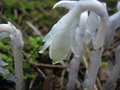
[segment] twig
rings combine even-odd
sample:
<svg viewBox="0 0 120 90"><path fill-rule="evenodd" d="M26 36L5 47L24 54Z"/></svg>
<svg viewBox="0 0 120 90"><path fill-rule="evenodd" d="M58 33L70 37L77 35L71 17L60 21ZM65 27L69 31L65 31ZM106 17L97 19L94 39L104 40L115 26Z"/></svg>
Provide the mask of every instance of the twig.
<svg viewBox="0 0 120 90"><path fill-rule="evenodd" d="M63 89L63 85L65 72L67 70L63 69L61 76L60 82L61 90Z"/></svg>
<svg viewBox="0 0 120 90"><path fill-rule="evenodd" d="M41 36L43 35L41 33L31 22L27 21L26 20L26 24L33 30L36 35Z"/></svg>
<svg viewBox="0 0 120 90"><path fill-rule="evenodd" d="M97 82L100 90L103 90L102 86L100 82L100 80L97 76Z"/></svg>
<svg viewBox="0 0 120 90"><path fill-rule="evenodd" d="M94 88L95 90L99 90L98 89L96 85L95 83Z"/></svg>
<svg viewBox="0 0 120 90"><path fill-rule="evenodd" d="M18 13L17 9L14 9L14 15L17 20L18 18Z"/></svg>
<svg viewBox="0 0 120 90"><path fill-rule="evenodd" d="M86 59L84 55L83 56L83 60L86 68L88 68L88 64Z"/></svg>
<svg viewBox="0 0 120 90"><path fill-rule="evenodd" d="M32 90L33 82L34 84L35 79L32 79L29 86L29 90Z"/></svg>
<svg viewBox="0 0 120 90"><path fill-rule="evenodd" d="M3 8L1 8L0 12L0 16L2 16Z"/></svg>
<svg viewBox="0 0 120 90"><path fill-rule="evenodd" d="M66 69L64 68L61 75L60 85L62 89L64 78L64 77ZM69 59L70 61L71 52L69 52L69 53L66 60L66 64L67 66Z"/></svg>
<svg viewBox="0 0 120 90"><path fill-rule="evenodd" d="M36 68L44 78L48 77L44 74L42 70L37 67Z"/></svg>
<svg viewBox="0 0 120 90"><path fill-rule="evenodd" d="M120 46L120 41L117 42L111 46L111 49L116 48L119 44Z"/></svg>
<svg viewBox="0 0 120 90"><path fill-rule="evenodd" d="M26 62L28 63L35 66L39 66L49 68L58 68L62 69L68 67L65 65L53 65L49 64L37 63L33 63L29 61L30 62Z"/></svg>

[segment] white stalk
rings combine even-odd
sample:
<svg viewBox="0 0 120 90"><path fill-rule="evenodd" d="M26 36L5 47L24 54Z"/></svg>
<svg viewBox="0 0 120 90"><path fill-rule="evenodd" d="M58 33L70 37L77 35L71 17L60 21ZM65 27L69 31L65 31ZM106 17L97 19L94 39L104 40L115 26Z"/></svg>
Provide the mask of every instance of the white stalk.
<svg viewBox="0 0 120 90"><path fill-rule="evenodd" d="M109 17L110 21L109 27L107 33L105 41L105 47L108 48L109 48L111 44L113 41L116 30L120 25L119 20L120 22L120 1L118 1L117 6L118 12Z"/></svg>
<svg viewBox="0 0 120 90"><path fill-rule="evenodd" d="M116 30L120 25L120 21L119 23L120 19L120 11L118 12L111 16L110 16L109 20L110 18L110 22L109 27L107 33L105 42L105 46L106 48L110 47L111 43L113 42L114 36L116 32Z"/></svg>
<svg viewBox="0 0 120 90"><path fill-rule="evenodd" d="M89 88L90 90L94 90L94 86L98 72L101 62L101 57L104 49L102 47L101 49L93 50L90 52L90 61L91 61L90 65L87 70L85 76L85 80L83 84L84 88Z"/></svg>
<svg viewBox="0 0 120 90"><path fill-rule="evenodd" d="M17 80L16 85L16 90L24 90L24 83L25 85L23 78L23 56L22 54L23 50L22 52L23 48L23 44L19 43L20 38L19 40L19 34L22 34L20 33L22 32L18 31L13 35L15 35L13 39L11 40L12 50L14 58L14 63L15 71L15 75Z"/></svg>
<svg viewBox="0 0 120 90"><path fill-rule="evenodd" d="M67 89L68 90L75 90L76 87L74 86L77 86L77 88L80 88L80 83L77 77L79 76L77 76L78 74L79 66L82 60L83 53L85 40L86 27L86 23L88 16L88 12L86 11L87 12L83 12L80 16L80 24L78 28L76 29L75 34L75 38L74 42L75 40L73 47L74 56L70 63L68 68L69 68L68 80Z"/></svg>
<svg viewBox="0 0 120 90"><path fill-rule="evenodd" d="M22 67L23 58L22 51L24 43L23 44L22 36L21 32L14 26L9 22L7 23L9 24L0 24L0 31L1 33L6 32L7 32L7 35L8 33L11 39L10 45L11 44L12 45L12 49L14 58L14 63L15 67L14 65L15 70L16 82L16 90L24 90L24 86L23 75L23 65Z"/></svg>

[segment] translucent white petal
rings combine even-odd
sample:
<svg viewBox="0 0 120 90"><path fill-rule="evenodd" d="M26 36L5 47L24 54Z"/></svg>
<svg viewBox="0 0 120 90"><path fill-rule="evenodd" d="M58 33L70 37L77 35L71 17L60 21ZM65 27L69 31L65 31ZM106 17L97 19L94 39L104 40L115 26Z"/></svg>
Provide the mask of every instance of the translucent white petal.
<svg viewBox="0 0 120 90"><path fill-rule="evenodd" d="M63 31L65 32L60 32L60 33L55 35L52 41L52 45L51 43L50 48L49 55L50 53L50 58L56 60L56 61L60 61L66 59L67 56L70 50L71 46L71 39L70 41L71 37L70 32L67 32L67 30Z"/></svg>
<svg viewBox="0 0 120 90"><path fill-rule="evenodd" d="M67 28L67 27L70 23L72 27L74 24L77 24L72 21L74 20L75 22L75 19L77 23L77 20L72 17L73 13L68 12L66 15L65 15L55 24L54 25L49 33L45 36L43 40L44 42L48 40L50 38L57 33L62 32L60 31L65 29L63 28Z"/></svg>
<svg viewBox="0 0 120 90"><path fill-rule="evenodd" d="M74 31L74 28L76 28L78 24L79 19L77 17L75 18L73 17L73 13L69 12L67 13L69 14L67 14L58 21L53 27L49 33L45 36L44 40L45 44L43 48L40 52L43 52L46 48L50 46L50 53L49 51L50 57L51 59L58 60L58 61L66 59L67 56L69 51L70 51L71 47L71 38L73 34L71 34L71 31Z"/></svg>
<svg viewBox="0 0 120 90"><path fill-rule="evenodd" d="M62 29L66 27L66 24L63 22L59 22L59 21L55 24L54 25L49 33L45 36L43 40L44 42L51 38L52 38L53 34L54 36L55 34L60 32L60 30L64 30Z"/></svg>
<svg viewBox="0 0 120 90"><path fill-rule="evenodd" d="M53 9L57 7L64 7L68 9L72 9L78 2L79 1L60 1L56 3L53 7Z"/></svg>
<svg viewBox="0 0 120 90"><path fill-rule="evenodd" d="M42 49L42 50L39 51L39 53L43 53L51 44L52 43L52 39L50 37L50 39L46 41Z"/></svg>

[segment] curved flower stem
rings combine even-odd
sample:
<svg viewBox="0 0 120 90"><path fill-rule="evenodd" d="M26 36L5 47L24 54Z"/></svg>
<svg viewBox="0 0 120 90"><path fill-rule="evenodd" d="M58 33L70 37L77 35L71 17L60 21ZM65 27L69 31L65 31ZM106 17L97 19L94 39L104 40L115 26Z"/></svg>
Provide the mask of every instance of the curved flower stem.
<svg viewBox="0 0 120 90"><path fill-rule="evenodd" d="M7 24L0 24L0 33L3 32L11 33L12 28L10 31L10 26Z"/></svg>
<svg viewBox="0 0 120 90"><path fill-rule="evenodd" d="M109 48L112 42L113 42L114 36L116 32L116 30L120 25L119 20L120 22L120 11L114 14L115 15L110 16L110 22L108 30L106 36L105 43L105 47L108 48Z"/></svg>
<svg viewBox="0 0 120 90"><path fill-rule="evenodd" d="M76 42L76 46L74 47L75 49L75 54L69 65L69 71L68 80L69 78L67 86L67 90L75 90L75 88L80 88L80 83L78 79L77 78L79 67L80 64L82 60L83 52L84 48L84 44L85 38L84 40L85 35L85 31L86 32L84 27L85 25L83 27L79 29L77 27L76 32L75 40ZM82 17L83 19L85 14L86 17L86 13L86 12L82 14L83 16L83 17L81 15L81 19ZM83 20L82 20L81 24L86 23L86 21L86 20L85 21ZM87 18L85 17L85 19ZM85 30L82 30L83 29ZM76 86L78 87L75 87Z"/></svg>
<svg viewBox="0 0 120 90"><path fill-rule="evenodd" d="M10 43L12 47L12 49L14 60L14 65L15 71L16 81L17 79L16 84L16 90L24 90L24 86L25 84L23 78L23 53L22 55L23 49L23 45L22 36L20 31L16 30L16 31L13 35L13 39L11 36L11 42Z"/></svg>
<svg viewBox="0 0 120 90"><path fill-rule="evenodd" d="M22 61L23 63L23 58L22 51L24 42L23 41L21 32L13 25L9 22L7 23L9 24L0 24L0 32L6 32L10 35L9 36L11 39L10 43L12 47L12 50L14 58L14 66L15 70L16 82L16 90L24 90L24 86L23 75L23 68L22 63L23 65Z"/></svg>
<svg viewBox="0 0 120 90"><path fill-rule="evenodd" d="M90 2L87 0L83 0L85 1L79 1L77 5L70 10L69 13L64 16L61 20L61 21L63 20L67 22L65 23L69 23L73 21L73 19L77 20L75 19L78 18L81 14L82 13L87 10L90 10L94 12L99 16L100 16L100 23L96 38L94 46L94 50L95 49L101 48L104 44L104 40L105 40L106 33L108 29L109 22L108 15L107 11L103 4L96 0L91 0ZM66 16L67 17L69 16L70 19L68 20L66 20ZM63 1L61 1L56 5L60 6L59 3Z"/></svg>

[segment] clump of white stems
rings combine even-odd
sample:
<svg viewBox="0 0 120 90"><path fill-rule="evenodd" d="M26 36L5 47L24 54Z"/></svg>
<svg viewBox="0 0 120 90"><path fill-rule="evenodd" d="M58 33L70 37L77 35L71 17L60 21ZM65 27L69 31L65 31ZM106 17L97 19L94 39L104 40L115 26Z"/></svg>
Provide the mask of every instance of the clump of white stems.
<svg viewBox="0 0 120 90"><path fill-rule="evenodd" d="M23 65L22 67L23 57L22 52L24 43L22 37L21 31L14 26L14 25L9 22L7 23L9 24L0 24L0 34L1 38L8 37L10 37L11 41L10 42L11 47L12 45L12 50L14 58L14 66L15 70L16 82L16 90L24 90L24 86L23 75Z"/></svg>
<svg viewBox="0 0 120 90"><path fill-rule="evenodd" d="M44 48L40 52L44 51L47 47L50 47L50 58L58 61L59 62L65 59L66 59L67 56L69 51L71 50L73 52L74 56L69 66L69 80L67 86L67 90L74 90L76 85L77 85L79 89L80 85L80 83L77 77L79 65L82 59L83 53L84 44L85 40L85 36L87 32L89 33L92 38L93 46L94 51L91 52L92 54L91 58L94 63L91 63L91 68L87 71L84 86L91 89L95 82L98 70L100 65L104 42L106 34L108 27L108 14L106 9L103 4L96 0L91 0L90 2L87 0L83 1L83 0L79 1L61 1L54 5L54 8L60 6L70 9L70 11L55 24L50 32L46 35L44 39L45 43ZM95 25L93 27L91 26L89 26L93 24L89 23L87 23L88 13L89 10L95 12L100 18L98 22L97 21L97 25L99 21L99 27ZM92 19L89 19L88 22L92 21L93 18L92 16L88 16L92 18ZM87 24L91 24L87 27L91 27L93 28L86 28L87 26ZM95 33L95 37L91 34ZM96 30L96 29L98 29L97 33ZM94 64L98 63L97 64L97 65ZM95 16L94 14L93 16ZM85 11L87 12L84 12Z"/></svg>
<svg viewBox="0 0 120 90"><path fill-rule="evenodd" d="M68 69L69 71L68 79L67 90L75 90L76 86L78 87L79 89L81 84L77 78L79 67L81 61L83 56L84 46L85 42L87 41L87 44L89 44L90 40L86 39L86 36L90 36L88 37L91 38L92 46L93 49L91 50L89 54L91 63L86 71L85 80L83 84L83 87L86 88L93 90L97 75L100 66L101 60L101 58L104 50L104 46L108 48L112 42L114 37L115 31L120 25L119 20L120 22L120 11L119 13L120 7L120 2L118 2L117 9L118 7L118 12L113 15L109 17L108 16L107 7L105 3L102 3L96 0L90 0L92 1L86 0L74 1L70 1L66 0L68 1L61 1L55 4L53 8L60 7L64 7L70 10L69 11L69 12L58 21L53 27L49 33L45 36L44 41L45 43L43 49L39 52L41 53L49 47L49 54L51 59L56 60L56 62L63 62L63 60L65 60L70 50L74 55L73 59L70 61ZM112 86L114 85L116 81L115 77L119 75L119 73L118 69L116 71L116 68L119 68L118 66L120 65L117 64L116 63L111 72L112 73L116 73L111 76L110 75L105 85L104 86L105 90L109 89L111 88L108 88L111 81L113 81ZM119 55L118 53L119 49L118 47L116 53L116 58L117 58L116 62L118 62ZM114 86L113 88L110 90L114 90ZM90 11L89 15L88 12L88 11ZM113 80L114 78L114 82Z"/></svg>

